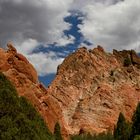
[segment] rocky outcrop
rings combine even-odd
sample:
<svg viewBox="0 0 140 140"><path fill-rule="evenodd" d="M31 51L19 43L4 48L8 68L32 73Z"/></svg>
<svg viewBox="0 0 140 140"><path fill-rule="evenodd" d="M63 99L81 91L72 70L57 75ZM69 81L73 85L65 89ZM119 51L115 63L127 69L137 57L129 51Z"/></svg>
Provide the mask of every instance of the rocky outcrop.
<svg viewBox="0 0 140 140"><path fill-rule="evenodd" d="M32 82L36 83L38 80L38 78L36 70L34 68L22 54L17 53L16 49L11 45L13 44L8 44L7 47L8 45L8 50L6 51L2 49L0 49L0 71L7 71L12 69L16 69L18 72L23 74L27 76L27 78L29 78Z"/></svg>
<svg viewBox="0 0 140 140"><path fill-rule="evenodd" d="M41 98L47 102L48 106L47 110L48 116L52 116L47 118L48 122L51 120L50 128L52 129L58 119L64 131L63 135L68 134L76 134L83 131L94 133L98 133L109 130L113 130L115 124L118 118L119 113L122 112L126 117L129 121L131 119L133 112L137 104L140 99L140 68L139 70L140 62L139 64L140 59L134 51L118 51L114 50L113 54L105 52L101 45L92 50L88 50L84 47L79 49L74 53L70 54L58 68L57 74L55 79L52 83L47 90L47 96ZM125 60L129 59L129 65L124 65L127 61Z"/></svg>
<svg viewBox="0 0 140 140"><path fill-rule="evenodd" d="M140 99L140 59L134 51L120 51L114 50L113 54L105 52L103 48L100 46L91 50L87 50L86 48L80 48L75 52L69 55L59 67L55 78L51 85L46 89L43 85L38 82L37 73L33 67L23 55L18 53L12 44L8 44L8 50L0 49L0 71L4 73L14 84L20 96L24 96L31 101L31 102L41 114L52 132L54 128L54 126L58 121L61 125L63 138L64 137L66 140L69 134L77 134L84 131L94 133L98 133L109 130L113 129L118 117L119 113L122 112L126 117L129 121L131 119L133 112L137 104Z"/></svg>
<svg viewBox="0 0 140 140"><path fill-rule="evenodd" d="M7 76L17 89L19 96L25 96L31 102L44 118L45 118L46 114L45 116L46 105L45 107L42 100L41 102L41 97L46 95L46 90L44 86L38 81L38 76L36 71L33 66L29 62L22 54L19 54L12 44L9 43L7 46L9 48L6 50L0 48L0 72L2 72Z"/></svg>

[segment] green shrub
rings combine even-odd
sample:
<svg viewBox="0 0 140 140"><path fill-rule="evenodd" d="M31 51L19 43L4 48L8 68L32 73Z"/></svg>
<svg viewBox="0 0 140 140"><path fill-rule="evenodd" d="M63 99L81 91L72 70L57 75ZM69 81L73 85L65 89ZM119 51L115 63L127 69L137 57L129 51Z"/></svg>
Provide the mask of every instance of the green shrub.
<svg viewBox="0 0 140 140"><path fill-rule="evenodd" d="M92 135L88 133L89 134L83 134L79 135L71 136L71 140L114 140L113 136L111 132L107 132L109 133L101 133L97 135Z"/></svg>
<svg viewBox="0 0 140 140"><path fill-rule="evenodd" d="M131 59L128 57L124 59L124 66L126 66L126 67L132 64Z"/></svg>

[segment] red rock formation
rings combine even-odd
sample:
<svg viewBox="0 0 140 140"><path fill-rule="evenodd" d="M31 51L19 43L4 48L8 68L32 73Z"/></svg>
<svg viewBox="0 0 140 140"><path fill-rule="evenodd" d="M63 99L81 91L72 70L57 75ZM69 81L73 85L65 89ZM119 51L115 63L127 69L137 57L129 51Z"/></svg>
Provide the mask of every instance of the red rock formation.
<svg viewBox="0 0 140 140"><path fill-rule="evenodd" d="M59 121L61 125L63 135L66 140L68 134L76 134L82 131L87 131L93 133L98 133L110 129L112 130L117 121L118 115L121 111L130 121L133 112L140 98L140 59L134 51L121 51L121 52L114 50L113 54L105 52L101 46L99 46L92 50L87 50L86 48L82 48L78 49L75 53L70 54L58 68L57 74L54 81L52 83L47 89L41 84L38 81L36 70L33 67L23 55L17 53L16 49L10 44L8 44L9 48L7 51L0 49L0 71L4 73L14 84L20 96L24 96L32 102L32 103L41 114L51 130L53 131L55 123ZM127 66L124 65L124 61L129 58L130 64Z"/></svg>
<svg viewBox="0 0 140 140"><path fill-rule="evenodd" d="M114 54L106 53L101 46L99 46L92 50L88 50L85 48L80 48L74 53L68 56L64 61L58 68L58 71L55 79L52 83L47 90L47 96L41 98L46 101L48 105L47 112L49 117L51 113L51 118L47 118L47 122L51 121L50 128L52 129L58 119L65 133L72 134L76 134L80 132L80 130L87 131L93 133L97 133L105 131L109 129L112 130L118 118L120 112L124 113L127 119L130 120L133 112L137 104L140 99L140 63L139 64L140 59L134 51L123 51L119 52L114 50ZM130 65L126 67L123 62L129 57L130 61Z"/></svg>
<svg viewBox="0 0 140 140"><path fill-rule="evenodd" d="M3 72L12 82L15 86L19 94L19 96L24 96L31 101L31 102L41 114L43 116L45 109L43 104L40 99L43 95L44 97L46 93L46 91L41 85L38 81L38 76L36 71L34 68L25 57L21 54L17 53L16 49L11 45L13 44L8 44L8 50L3 50L5 49L0 48L0 72Z"/></svg>

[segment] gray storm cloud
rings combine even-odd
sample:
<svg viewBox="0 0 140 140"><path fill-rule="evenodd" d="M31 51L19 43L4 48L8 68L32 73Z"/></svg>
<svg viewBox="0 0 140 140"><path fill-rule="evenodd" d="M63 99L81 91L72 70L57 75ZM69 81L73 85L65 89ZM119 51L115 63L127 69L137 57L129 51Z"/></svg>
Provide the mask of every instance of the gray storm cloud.
<svg viewBox="0 0 140 140"><path fill-rule="evenodd" d="M67 16L69 14L68 9L68 7L70 4L69 0L65 3L61 0L59 2L55 0L49 1L51 0L39 0L41 1L35 0L4 0L0 1L0 40L2 44L4 44L9 40L19 41L18 42L25 40L24 39L32 38L35 39L40 42L52 43L55 42L64 36L63 34L63 30L71 28L69 24L65 22L63 18Z"/></svg>

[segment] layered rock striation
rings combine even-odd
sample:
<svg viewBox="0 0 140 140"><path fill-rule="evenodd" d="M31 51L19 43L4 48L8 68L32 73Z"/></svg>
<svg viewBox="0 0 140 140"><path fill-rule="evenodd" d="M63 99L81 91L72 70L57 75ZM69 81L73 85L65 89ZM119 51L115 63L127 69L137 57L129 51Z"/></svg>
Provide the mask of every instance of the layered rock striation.
<svg viewBox="0 0 140 140"><path fill-rule="evenodd" d="M41 84L38 82L38 78L36 70L33 67L23 55L18 53L14 47L10 44L8 44L8 50L0 49L0 71L4 73L14 84L20 96L24 96L31 101L31 102L41 114L52 132L57 121L60 123L62 130L62 134L65 139L70 134L77 134L81 132L85 132L98 133L109 130L113 130L115 124L118 118L119 113L122 112L126 117L129 121L131 119L133 112L137 104L140 99L140 59L137 55L133 50L129 51L120 51L114 50L113 54L105 52L103 48L100 46L91 50L88 50L84 47L79 49L75 52L69 55L64 61L61 65L59 65L55 79L47 89Z"/></svg>
<svg viewBox="0 0 140 140"><path fill-rule="evenodd" d="M125 115L128 120L131 120L132 115L135 108L137 104L140 99L140 59L137 55L133 50L129 51L121 51L113 50L113 54L105 52L101 45L92 50L88 50L84 47L79 49L74 53L68 56L64 61L58 68L57 74L55 79L52 83L47 90L47 96L42 98L47 102L48 106L47 113L52 114L51 118L47 118L49 123L49 119L53 120L54 124L52 123L49 127L54 127L55 122L59 120L61 124L62 128L64 128L68 134L75 134L86 131L84 132L98 133L109 130L113 130L115 124L118 118L119 113L121 112Z"/></svg>

